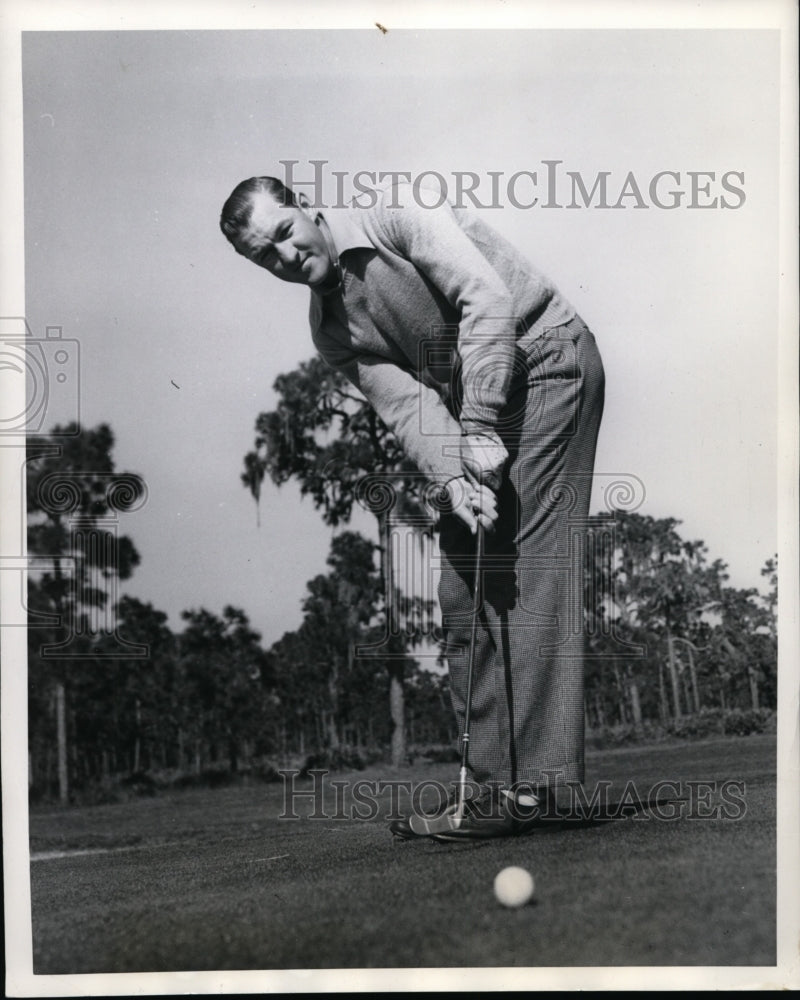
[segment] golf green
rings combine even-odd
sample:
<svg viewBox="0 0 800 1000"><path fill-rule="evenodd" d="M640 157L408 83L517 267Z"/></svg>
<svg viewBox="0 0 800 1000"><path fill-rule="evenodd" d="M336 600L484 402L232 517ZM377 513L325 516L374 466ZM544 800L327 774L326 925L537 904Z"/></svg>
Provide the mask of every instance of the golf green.
<svg viewBox="0 0 800 1000"><path fill-rule="evenodd" d="M281 784L190 791L118 805L32 813L31 817L34 971L39 974L317 968L767 965L775 964L776 841L774 736L756 736L595 752L589 756L587 794L597 782L611 782L611 798L632 782L639 793L666 786L683 801L671 811L645 811L609 822L558 824L526 837L461 845L392 841L384 820L396 782L454 781L458 767L442 764L331 775L324 808L311 795L297 796L287 809ZM496 872L510 864L528 869L537 881L533 902L517 910L503 909L491 891ZM368 816L363 789L388 781L378 799L378 815ZM361 807L354 811L353 782L361 782ZM313 788L308 778L295 788L307 792Z"/></svg>

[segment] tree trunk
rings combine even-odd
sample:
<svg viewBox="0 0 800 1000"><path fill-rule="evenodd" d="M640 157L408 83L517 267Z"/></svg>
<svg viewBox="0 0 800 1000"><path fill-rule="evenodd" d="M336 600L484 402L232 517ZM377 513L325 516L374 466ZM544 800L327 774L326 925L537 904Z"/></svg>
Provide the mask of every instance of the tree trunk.
<svg viewBox="0 0 800 1000"><path fill-rule="evenodd" d="M662 660L659 656L658 670L659 668L659 702L660 716L662 724L666 724L669 720L669 708L665 682L664 679L664 669Z"/></svg>
<svg viewBox="0 0 800 1000"><path fill-rule="evenodd" d="M138 773L141 767L141 740L140 736L141 718L141 710L140 701L137 697L135 701L135 736L133 762L133 772Z"/></svg>
<svg viewBox="0 0 800 1000"><path fill-rule="evenodd" d="M683 683L683 691L684 699L687 711L687 714L692 714L693 708L693 699L688 671L679 668L679 676ZM682 667L682 661L679 660L680 667Z"/></svg>
<svg viewBox="0 0 800 1000"><path fill-rule="evenodd" d="M617 690L620 724L625 725L628 720L627 706L625 702L624 689L621 679L619 669L615 659L613 662L613 668Z"/></svg>
<svg viewBox="0 0 800 1000"><path fill-rule="evenodd" d="M318 710L315 714L315 731L317 747L320 748L324 746L325 732L325 723L323 711Z"/></svg>
<svg viewBox="0 0 800 1000"><path fill-rule="evenodd" d="M57 736L58 772L59 799L62 804L67 804L69 797L66 707L66 695L64 681L60 679L56 685L56 714Z"/></svg>
<svg viewBox="0 0 800 1000"><path fill-rule="evenodd" d="M595 692L595 711L598 727L601 728L605 727L606 722L604 709L599 692Z"/></svg>
<svg viewBox="0 0 800 1000"><path fill-rule="evenodd" d="M756 672L750 664L748 664L747 669L750 691L752 709L758 711L759 709L759 699L758 678Z"/></svg>
<svg viewBox="0 0 800 1000"><path fill-rule="evenodd" d="M391 726L391 758L393 766L402 766L406 761L404 673L404 664L401 660L389 660L390 689L389 694ZM385 592L386 623L390 653L394 646L393 639L398 633L395 615L393 552L388 512L379 515L379 524L381 543L381 555Z"/></svg>
<svg viewBox="0 0 800 1000"><path fill-rule="evenodd" d="M639 730L643 724L640 696L637 682L631 678L629 681L629 692L634 726Z"/></svg>
<svg viewBox="0 0 800 1000"><path fill-rule="evenodd" d="M334 663L329 678L328 689L330 709L328 715L327 735L329 748L334 751L338 750L340 746L340 741L338 729L338 681L339 677L338 664Z"/></svg>
<svg viewBox="0 0 800 1000"><path fill-rule="evenodd" d="M695 707L695 711L699 713L701 710L701 701L696 666L694 658L693 646L687 645L692 689Z"/></svg>
<svg viewBox="0 0 800 1000"><path fill-rule="evenodd" d="M390 661L390 713L392 725L391 744L391 760L393 766L398 767L406 763L405 716L405 704L403 678L404 666L402 661Z"/></svg>
<svg viewBox="0 0 800 1000"><path fill-rule="evenodd" d="M739 651L724 635L720 643L729 655L735 676L739 676L742 666L743 657ZM747 670L750 687L751 703L754 703L754 707L757 706L758 698L757 681L754 687L754 680L751 674L752 669L748 663Z"/></svg>
<svg viewBox="0 0 800 1000"><path fill-rule="evenodd" d="M668 662L670 674L673 698L674 712L674 717L677 721L682 716L680 703L679 682L674 654L672 635L668 630L667 634L668 656Z"/></svg>
<svg viewBox="0 0 800 1000"><path fill-rule="evenodd" d="M331 750L336 751L340 748L341 742L338 731L336 716L332 711L328 713L327 722L327 743Z"/></svg>

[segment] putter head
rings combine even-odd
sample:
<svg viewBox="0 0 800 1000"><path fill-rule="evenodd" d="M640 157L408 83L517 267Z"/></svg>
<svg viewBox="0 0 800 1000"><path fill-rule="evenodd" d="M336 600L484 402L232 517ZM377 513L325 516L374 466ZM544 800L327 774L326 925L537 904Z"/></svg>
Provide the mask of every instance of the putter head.
<svg viewBox="0 0 800 1000"><path fill-rule="evenodd" d="M437 816L429 817L413 814L409 820L409 825L414 834L421 837L450 832L460 828L463 817L463 802L459 801L451 806L443 813Z"/></svg>
<svg viewBox="0 0 800 1000"><path fill-rule="evenodd" d="M436 816L430 817L423 816L415 813L409 818L409 825L413 833L417 836L431 836L443 833L451 832L460 828L464 813L466 770L462 767L460 778L459 793L456 801L447 807L444 812Z"/></svg>

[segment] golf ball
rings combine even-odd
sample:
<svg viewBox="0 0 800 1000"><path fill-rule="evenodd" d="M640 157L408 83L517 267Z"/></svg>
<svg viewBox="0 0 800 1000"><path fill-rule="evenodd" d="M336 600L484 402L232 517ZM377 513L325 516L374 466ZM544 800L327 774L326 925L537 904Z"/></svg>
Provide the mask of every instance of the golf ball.
<svg viewBox="0 0 800 1000"><path fill-rule="evenodd" d="M528 871L520 867L511 866L505 868L498 873L494 881L494 892L497 899L504 906L513 908L523 906L529 902L534 892L534 879Z"/></svg>

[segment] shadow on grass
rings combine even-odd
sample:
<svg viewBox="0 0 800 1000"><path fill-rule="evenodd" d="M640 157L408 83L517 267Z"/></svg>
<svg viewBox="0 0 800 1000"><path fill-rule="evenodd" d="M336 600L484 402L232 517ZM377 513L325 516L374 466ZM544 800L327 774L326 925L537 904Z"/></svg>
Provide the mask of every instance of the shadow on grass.
<svg viewBox="0 0 800 1000"><path fill-rule="evenodd" d="M557 808L542 817L541 821L521 836L539 836L544 833L568 832L600 826L634 817L648 810L669 810L669 816L665 817L662 811L662 818L675 819L675 810L681 808L681 803L690 803L690 796L667 796L654 794L644 798L628 795L614 802L590 802L583 805L574 804L572 809ZM495 837L478 837L462 842L437 840L428 836L408 839L392 838L396 843L434 843L440 848L463 850L487 845L502 839Z"/></svg>

